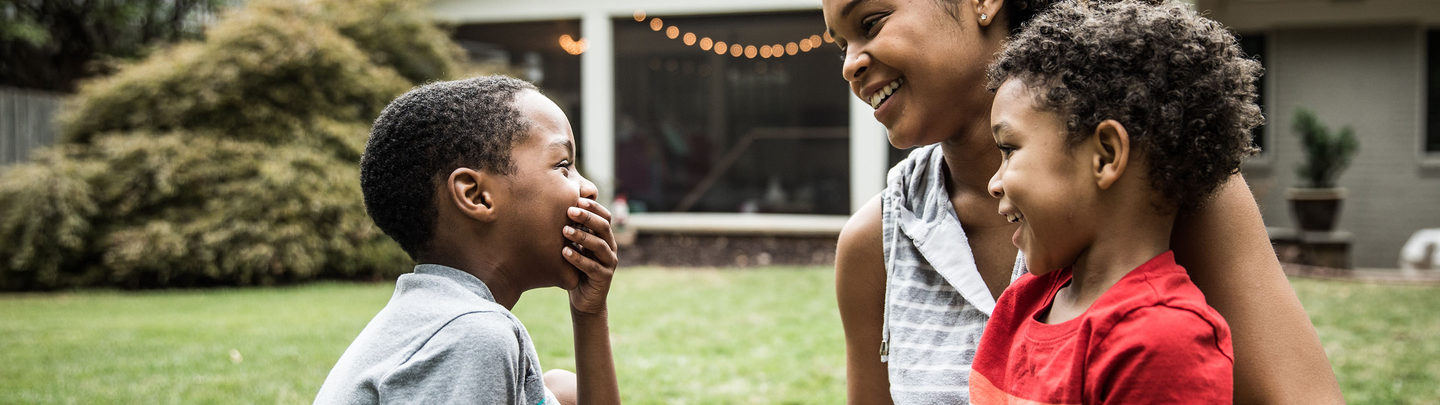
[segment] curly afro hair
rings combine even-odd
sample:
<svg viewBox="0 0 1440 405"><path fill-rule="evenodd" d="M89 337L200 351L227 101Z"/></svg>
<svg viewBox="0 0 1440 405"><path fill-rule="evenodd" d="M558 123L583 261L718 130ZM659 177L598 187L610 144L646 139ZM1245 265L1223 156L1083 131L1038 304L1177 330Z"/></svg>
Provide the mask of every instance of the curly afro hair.
<svg viewBox="0 0 1440 405"><path fill-rule="evenodd" d="M515 106L516 95L525 90L538 90L530 83L503 76L483 76L464 80L430 83L411 90L390 103L376 120L360 163L360 181L367 212L381 230L397 242L414 259L429 248L437 224L438 210L435 200L437 188L453 170L463 167L509 176L514 171L509 151L529 128L529 122Z"/></svg>
<svg viewBox="0 0 1440 405"><path fill-rule="evenodd" d="M1035 94L1037 107L1067 115L1067 141L1073 145L1086 138L1103 120L1114 119L1126 127L1132 144L1149 165L1150 185L1165 199L1162 208L1187 213L1201 206L1230 175L1237 172L1243 159L1257 151L1251 144L1251 129L1264 121L1256 102L1256 85L1263 68L1241 51L1234 36L1218 23L1200 16L1178 3L1161 4L1127 0L1106 3L1069 1L1057 3L1027 23L1006 46L988 72L988 88L993 92L1011 78L1019 80Z"/></svg>

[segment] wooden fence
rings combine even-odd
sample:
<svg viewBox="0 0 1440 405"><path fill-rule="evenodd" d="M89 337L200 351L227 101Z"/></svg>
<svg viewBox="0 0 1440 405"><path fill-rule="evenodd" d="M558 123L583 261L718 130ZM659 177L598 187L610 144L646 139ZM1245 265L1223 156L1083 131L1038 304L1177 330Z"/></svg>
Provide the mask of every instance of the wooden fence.
<svg viewBox="0 0 1440 405"><path fill-rule="evenodd" d="M54 144L58 129L53 121L64 97L55 93L9 88L0 88L0 166L27 161L35 149Z"/></svg>

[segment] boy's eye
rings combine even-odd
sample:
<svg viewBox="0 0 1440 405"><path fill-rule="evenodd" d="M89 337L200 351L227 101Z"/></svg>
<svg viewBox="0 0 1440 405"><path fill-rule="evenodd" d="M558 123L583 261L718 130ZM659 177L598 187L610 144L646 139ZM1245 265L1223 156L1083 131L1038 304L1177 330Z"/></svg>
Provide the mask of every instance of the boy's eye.
<svg viewBox="0 0 1440 405"><path fill-rule="evenodd" d="M1008 159L1010 157L1014 150L1013 148L1008 146L1002 145L997 145L998 149L1002 152L1002 158Z"/></svg>
<svg viewBox="0 0 1440 405"><path fill-rule="evenodd" d="M568 160L563 160L554 167L561 169L568 176L569 171L573 166L573 162L567 159Z"/></svg>

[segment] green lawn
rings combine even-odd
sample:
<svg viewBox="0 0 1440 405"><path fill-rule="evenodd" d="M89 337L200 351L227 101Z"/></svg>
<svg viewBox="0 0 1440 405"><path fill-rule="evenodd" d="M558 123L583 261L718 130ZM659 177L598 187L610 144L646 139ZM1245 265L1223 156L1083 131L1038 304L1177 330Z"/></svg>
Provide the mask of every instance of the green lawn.
<svg viewBox="0 0 1440 405"><path fill-rule="evenodd" d="M131 293L101 292L0 296L0 403L309 403L332 364L359 330L388 299L394 285L326 283L289 288ZM843 403L843 342L828 268L754 271L716 270L674 271L629 268L619 275L611 300L613 341L624 395L631 404ZM1438 403L1440 392L1440 289L1297 280L1293 283L1312 316L1351 404ZM527 324L546 367L574 369L564 292L549 290L527 293L514 312ZM241 355L239 363L232 359L232 349Z"/></svg>

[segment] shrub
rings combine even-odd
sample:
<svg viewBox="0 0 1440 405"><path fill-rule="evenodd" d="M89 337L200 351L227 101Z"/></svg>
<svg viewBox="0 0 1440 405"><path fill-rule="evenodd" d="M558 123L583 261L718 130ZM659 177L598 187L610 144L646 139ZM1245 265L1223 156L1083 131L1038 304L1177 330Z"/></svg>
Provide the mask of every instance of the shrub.
<svg viewBox="0 0 1440 405"><path fill-rule="evenodd" d="M1328 126L1320 122L1313 111L1297 108L1292 128L1300 138L1305 151L1305 159L1297 165L1296 172L1309 188L1331 188L1336 186L1336 181L1360 147L1351 127L1346 126L1337 133L1332 134Z"/></svg>
<svg viewBox="0 0 1440 405"><path fill-rule="evenodd" d="M425 17L422 5L402 0L375 0L300 2L257 0L226 14L206 34L206 41L182 43L122 69L116 75L86 83L61 114L63 144L37 152L36 160L0 171L0 290L32 290L104 285L134 287L244 285L296 282L321 277L390 277L409 270L410 259L373 224L365 213L358 182L358 162L372 121L388 102L420 81L451 78L463 65L458 47Z"/></svg>

